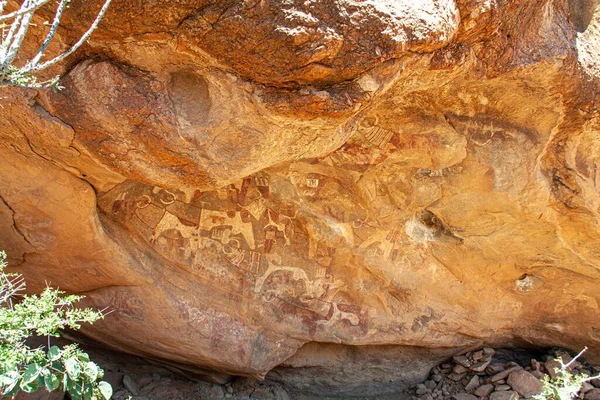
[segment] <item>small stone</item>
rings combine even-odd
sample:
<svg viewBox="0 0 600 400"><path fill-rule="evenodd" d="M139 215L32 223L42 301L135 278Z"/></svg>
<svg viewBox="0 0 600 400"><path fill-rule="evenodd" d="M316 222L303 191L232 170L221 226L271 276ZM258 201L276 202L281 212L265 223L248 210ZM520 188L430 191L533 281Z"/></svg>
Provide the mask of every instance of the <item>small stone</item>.
<svg viewBox="0 0 600 400"><path fill-rule="evenodd" d="M482 372L487 368L491 361L479 361L472 365L471 370L475 372Z"/></svg>
<svg viewBox="0 0 600 400"><path fill-rule="evenodd" d="M453 359L455 362L467 368L471 366L471 364L467 357L463 355L458 355L460 356L454 356Z"/></svg>
<svg viewBox="0 0 600 400"><path fill-rule="evenodd" d="M531 361L531 369L534 370L540 370L540 364L537 360L533 359Z"/></svg>
<svg viewBox="0 0 600 400"><path fill-rule="evenodd" d="M600 400L600 389L596 388L588 391L585 393L585 397L583 397L587 400Z"/></svg>
<svg viewBox="0 0 600 400"><path fill-rule="evenodd" d="M152 382L152 377L147 375L145 375L136 380L136 381L138 388L142 388L145 386L146 386Z"/></svg>
<svg viewBox="0 0 600 400"><path fill-rule="evenodd" d="M460 374L469 371L469 368L468 368L462 365L458 364L456 365L455 365L453 369L453 373L458 374Z"/></svg>
<svg viewBox="0 0 600 400"><path fill-rule="evenodd" d="M440 394L436 392L435 392L431 394L432 398L436 399L438 398Z"/></svg>
<svg viewBox="0 0 600 400"><path fill-rule="evenodd" d="M416 386L416 394L420 396L426 393L428 393L429 389L423 384L421 383Z"/></svg>
<svg viewBox="0 0 600 400"><path fill-rule="evenodd" d="M465 388L466 391L470 392L480 386L479 377L477 376L473 376L469 381Z"/></svg>
<svg viewBox="0 0 600 400"><path fill-rule="evenodd" d="M477 396L482 397L486 397L494 390L494 386L491 384L487 384L481 386L475 390L474 394Z"/></svg>
<svg viewBox="0 0 600 400"><path fill-rule="evenodd" d="M124 375L123 380L123 384L126 389L132 394L134 395L138 395L139 391L137 385L133 379L128 375Z"/></svg>
<svg viewBox="0 0 600 400"><path fill-rule="evenodd" d="M490 375L494 375L500 372L505 370L505 368L503 364L499 363L495 363L488 365L488 367L486 369L486 373L488 373Z"/></svg>
<svg viewBox="0 0 600 400"><path fill-rule="evenodd" d="M445 363L440 366L444 369L452 368L452 365L448 363Z"/></svg>
<svg viewBox="0 0 600 400"><path fill-rule="evenodd" d="M501 385L495 385L495 391L507 391L511 389L512 388L508 385L503 384Z"/></svg>
<svg viewBox="0 0 600 400"><path fill-rule="evenodd" d="M420 400L433 400L433 396L431 394L427 393L420 397Z"/></svg>
<svg viewBox="0 0 600 400"><path fill-rule="evenodd" d="M499 380L494 383L495 385L499 385L506 384L506 380L504 379L500 379L502 380Z"/></svg>
<svg viewBox="0 0 600 400"><path fill-rule="evenodd" d="M436 389L434 388L438 385L432 380L428 380L424 382L425 387L431 390Z"/></svg>
<svg viewBox="0 0 600 400"><path fill-rule="evenodd" d="M535 370L531 371L531 374L538 379L542 379L545 375L542 371L538 370Z"/></svg>
<svg viewBox="0 0 600 400"><path fill-rule="evenodd" d="M491 393L489 397L489 400L518 400L519 397L516 391L496 391L492 393Z"/></svg>
<svg viewBox="0 0 600 400"><path fill-rule="evenodd" d="M522 367L518 366L513 366L503 371L499 372L493 376L492 375L491 382L496 382L500 380L502 380L506 378L512 373L518 370L522 369Z"/></svg>
<svg viewBox="0 0 600 400"><path fill-rule="evenodd" d="M460 381L466 374L467 373L457 374L454 373L449 375L449 378L456 382Z"/></svg>
<svg viewBox="0 0 600 400"><path fill-rule="evenodd" d="M580 391L581 393L585 393L589 391L594 389L594 386L592 385L588 382L583 382L582 387Z"/></svg>
<svg viewBox="0 0 600 400"><path fill-rule="evenodd" d="M494 356L493 355L495 354L495 350L492 348L484 348L482 351L484 355Z"/></svg>
<svg viewBox="0 0 600 400"><path fill-rule="evenodd" d="M523 397L530 397L541 392L543 388L543 384L540 380L530 373L524 370L520 370L514 372L509 375L507 382L512 388L512 389L516 391Z"/></svg>
<svg viewBox="0 0 600 400"><path fill-rule="evenodd" d="M458 400L477 400L477 397L471 394L466 393L462 392L464 393L460 393L453 395L453 399Z"/></svg>
<svg viewBox="0 0 600 400"><path fill-rule="evenodd" d="M102 379L104 381L108 382L111 386L113 390L113 392L117 392L117 391L119 387L122 382L124 375L123 373L111 371L106 371Z"/></svg>
<svg viewBox="0 0 600 400"><path fill-rule="evenodd" d="M443 378L443 376L439 374L435 374L431 376L432 380L437 383L439 383Z"/></svg>
<svg viewBox="0 0 600 400"><path fill-rule="evenodd" d="M234 391L232 386L230 385L226 385L225 388L226 393L233 393Z"/></svg>
<svg viewBox="0 0 600 400"><path fill-rule="evenodd" d="M544 363L545 370L553 381L560 373L560 371L561 365L559 361L555 360L549 360Z"/></svg>
<svg viewBox="0 0 600 400"><path fill-rule="evenodd" d="M513 361L510 361L505 364L505 368L511 368L509 367L519 366L519 364L517 364L517 363Z"/></svg>
<svg viewBox="0 0 600 400"><path fill-rule="evenodd" d="M474 352L472 356L473 360L478 361L483 357L483 350L479 350L479 351Z"/></svg>
<svg viewBox="0 0 600 400"><path fill-rule="evenodd" d="M225 397L226 397L226 395L223 391L222 387L219 385L215 384L207 390L207 397L211 399L221 399ZM231 394L227 393L231 396L232 398Z"/></svg>

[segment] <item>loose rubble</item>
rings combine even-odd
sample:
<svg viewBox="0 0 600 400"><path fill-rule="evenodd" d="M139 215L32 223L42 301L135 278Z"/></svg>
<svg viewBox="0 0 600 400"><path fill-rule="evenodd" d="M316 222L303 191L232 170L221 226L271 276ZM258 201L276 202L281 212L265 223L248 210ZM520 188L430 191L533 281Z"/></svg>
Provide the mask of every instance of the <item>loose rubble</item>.
<svg viewBox="0 0 600 400"><path fill-rule="evenodd" d="M522 365L514 361L502 361L504 357L497 357L496 351L490 347L455 356L451 360L432 369L428 380L413 387L410 400L444 400L448 399L457 400L509 400L528 399L541 392L543 387L542 378L548 374L552 379L556 378L555 368L560 368L560 363L554 359L561 356L564 363L568 363L573 357L566 352L556 349L551 352L543 362L532 358L528 365ZM591 400L600 399L600 380L596 379L584 384L577 397L578 399ZM589 376L597 375L600 369L583 363L577 360L569 368L573 375L585 373Z"/></svg>

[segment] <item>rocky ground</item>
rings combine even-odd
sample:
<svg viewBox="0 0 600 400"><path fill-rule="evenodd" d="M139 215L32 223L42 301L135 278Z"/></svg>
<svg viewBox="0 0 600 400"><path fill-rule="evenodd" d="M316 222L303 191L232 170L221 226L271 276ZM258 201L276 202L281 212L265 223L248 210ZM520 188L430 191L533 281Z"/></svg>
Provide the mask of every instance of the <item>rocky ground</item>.
<svg viewBox="0 0 600 400"><path fill-rule="evenodd" d="M560 367L560 363L555 359L560 356L566 365L574 358L568 353L558 349L553 349L546 355L539 357L531 358L528 354L521 352L484 348L479 350L455 356L451 360L432 369L429 379L413 388L411 399L429 400L438 399L473 400L481 399L498 400L517 400L521 398L527 399L542 391L542 379L548 374L553 380L557 375L555 369ZM600 378L583 384L583 388L580 392L578 398L589 400L600 400ZM600 370L578 359L569 366L573 375L583 374L594 377Z"/></svg>
<svg viewBox="0 0 600 400"><path fill-rule="evenodd" d="M528 399L541 390L544 376L556 377L555 369L561 365L554 359L560 355L565 363L572 361L572 355L563 350L553 349L544 353L519 350L484 348L455 356L444 363L433 368L427 380L402 393L395 393L369 398L352 398L356 400L446 400L511 400ZM176 371L144 359L87 346L86 351L105 371L104 379L114 387L114 400L172 400L207 399L268 400L311 400L328 398L289 391L279 383L267 379L263 381L241 378L224 385L192 380ZM600 400L600 378L585 384L578 398L588 400ZM581 358L572 363L570 370L574 374L598 375L600 368L589 365ZM59 400L60 395L43 400Z"/></svg>

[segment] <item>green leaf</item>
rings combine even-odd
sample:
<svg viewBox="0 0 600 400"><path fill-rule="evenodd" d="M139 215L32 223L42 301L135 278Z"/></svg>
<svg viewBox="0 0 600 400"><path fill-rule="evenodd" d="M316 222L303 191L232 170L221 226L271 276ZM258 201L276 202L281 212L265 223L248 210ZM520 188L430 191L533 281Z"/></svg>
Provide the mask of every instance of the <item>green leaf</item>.
<svg viewBox="0 0 600 400"><path fill-rule="evenodd" d="M93 388L91 385L87 385L85 389L83 394L84 400L92 400L93 398Z"/></svg>
<svg viewBox="0 0 600 400"><path fill-rule="evenodd" d="M69 379L67 383L67 391L73 398L73 399L78 396L80 399L83 393L83 388L81 384L79 382Z"/></svg>
<svg viewBox="0 0 600 400"><path fill-rule="evenodd" d="M91 382L95 382L98 378L99 370L98 366L93 362L88 362L85 367L84 370L84 374L88 377Z"/></svg>
<svg viewBox="0 0 600 400"><path fill-rule="evenodd" d="M23 391L27 393L31 393L35 392L38 388L38 386L36 382L34 381L29 383L22 382L20 386L20 387Z"/></svg>
<svg viewBox="0 0 600 400"><path fill-rule="evenodd" d="M7 373L6 374L0 375L0 387L5 387L10 385L14 383L18 378L18 374L13 371Z"/></svg>
<svg viewBox="0 0 600 400"><path fill-rule="evenodd" d="M37 379L40 373L41 369L39 365L35 363L32 364L26 369L23 375L23 380L21 386L29 384Z"/></svg>
<svg viewBox="0 0 600 400"><path fill-rule="evenodd" d="M81 367L76 358L70 358L66 360L65 359L64 365L65 363L65 369L69 377L74 380L78 379L79 376L81 372Z"/></svg>
<svg viewBox="0 0 600 400"><path fill-rule="evenodd" d="M45 385L46 389L50 392L57 389L59 387L60 381L58 377L52 373L51 373L45 376Z"/></svg>
<svg viewBox="0 0 600 400"><path fill-rule="evenodd" d="M83 362L89 362L90 360L90 359L87 353L81 352L80 351L77 355L77 358Z"/></svg>
<svg viewBox="0 0 600 400"><path fill-rule="evenodd" d="M104 381L103 381L98 384L98 390L99 388L101 394L105 400L109 400L112 396L113 392L113 390L110 384Z"/></svg>
<svg viewBox="0 0 600 400"><path fill-rule="evenodd" d="M61 356L62 353L60 348L57 346L53 346L49 349L48 354L48 359L49 357L50 361L54 361L58 360Z"/></svg>
<svg viewBox="0 0 600 400"><path fill-rule="evenodd" d="M3 391L2 394L3 397L10 397L14 395L18 392L19 388L18 384L19 380L14 378L13 382L6 386Z"/></svg>

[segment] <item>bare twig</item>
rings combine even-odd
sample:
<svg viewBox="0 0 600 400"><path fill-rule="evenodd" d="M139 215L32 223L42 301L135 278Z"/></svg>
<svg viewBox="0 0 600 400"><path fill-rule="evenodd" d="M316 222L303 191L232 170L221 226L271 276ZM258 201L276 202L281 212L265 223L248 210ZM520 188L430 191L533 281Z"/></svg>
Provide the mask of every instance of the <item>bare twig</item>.
<svg viewBox="0 0 600 400"><path fill-rule="evenodd" d="M97 17L86 33L81 37L79 41L72 46L69 50L62 54L33 68L25 68L24 73L28 73L37 71L42 70L56 63L61 61L76 51L91 35L95 29L96 29L107 10L112 0L106 0L104 4Z"/></svg>
<svg viewBox="0 0 600 400"><path fill-rule="evenodd" d="M2 68L3 70L10 66L12 62L17 55L21 45L27 33L31 20L33 17L33 13L30 13L23 16L18 30L14 37L14 39L7 51L6 55L2 61ZM23 6L31 4L31 2L26 0Z"/></svg>
<svg viewBox="0 0 600 400"><path fill-rule="evenodd" d="M561 363L564 369L566 369L570 367L573 363L577 361L577 359L589 348L585 347L567 364L566 365L562 363L562 359L561 362Z"/></svg>
<svg viewBox="0 0 600 400"><path fill-rule="evenodd" d="M42 62L46 51L54 38L67 5L72 0L59 0L53 21L47 34L37 53L22 67L16 68L13 63L26 36L33 17L36 11L51 0L24 0L19 10L0 16L0 21L13 19L9 29L5 34L4 26L0 26L2 30L0 45L0 86L17 86L33 88L45 88L52 87L58 90L58 77L44 82L36 82L35 73L60 62L80 48L89 38L97 27L107 11L112 0L105 0L103 5L92 24L76 43L63 53L47 61ZM0 0L0 15L7 5L7 0Z"/></svg>
<svg viewBox="0 0 600 400"><path fill-rule="evenodd" d="M58 27L64 10L69 0L61 0L56 12L54 20L46 37L40 49L34 58L30 61L28 65L34 67L38 64L42 57L45 51L53 38Z"/></svg>
<svg viewBox="0 0 600 400"><path fill-rule="evenodd" d="M39 0L32 3L35 3L30 6L29 3L26 8L22 6L19 10L5 15L0 15L0 21L12 19L16 17L22 16L28 14L32 14L45 4L51 0ZM0 8L0 13L3 8L4 7ZM2 2L5 4L8 2ZM28 3L30 2L25 2Z"/></svg>

